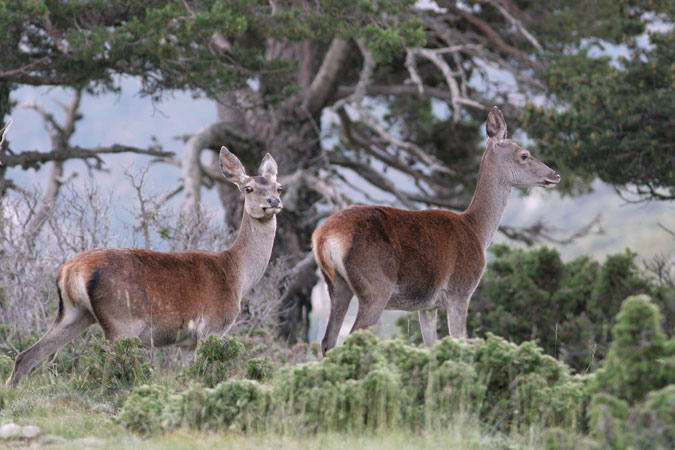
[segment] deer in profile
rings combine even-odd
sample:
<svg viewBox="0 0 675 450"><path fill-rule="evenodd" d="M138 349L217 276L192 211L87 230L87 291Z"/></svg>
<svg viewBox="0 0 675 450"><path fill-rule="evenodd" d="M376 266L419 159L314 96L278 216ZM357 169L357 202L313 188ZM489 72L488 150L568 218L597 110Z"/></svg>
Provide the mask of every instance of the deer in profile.
<svg viewBox="0 0 675 450"><path fill-rule="evenodd" d="M331 302L330 315L322 345L324 356L335 344L353 294L358 298L358 311L352 331L376 325L385 309L417 311L425 346L431 346L436 338L437 309L443 308L447 310L448 329L451 337L465 337L467 313L470 299L480 280L486 264L485 253L500 223L513 187L553 187L560 182L560 175L532 156L530 152L507 138L507 126L500 110L495 106L488 115L486 126L487 138L486 149L482 157L476 189L469 207L462 214L444 210L411 211L379 206L350 206L334 214L315 230L312 237L313 252L327 286Z"/></svg>
<svg viewBox="0 0 675 450"><path fill-rule="evenodd" d="M59 302L57 315L49 330L37 343L17 356L12 373L6 383L11 389L37 364L82 333L86 328L95 323L101 327L107 340L138 336L145 347L174 345L191 352L209 334L224 335L232 325L240 310L241 299L262 277L270 260L276 229L276 215L283 209L280 195L282 188L277 181L277 163L268 153L263 159L257 176L247 176L241 161L223 146L220 152L220 167L225 178L236 185L244 196L244 212L238 236L233 244L222 252L189 251L168 253L134 249L97 249L80 253L59 268L57 279Z"/></svg>

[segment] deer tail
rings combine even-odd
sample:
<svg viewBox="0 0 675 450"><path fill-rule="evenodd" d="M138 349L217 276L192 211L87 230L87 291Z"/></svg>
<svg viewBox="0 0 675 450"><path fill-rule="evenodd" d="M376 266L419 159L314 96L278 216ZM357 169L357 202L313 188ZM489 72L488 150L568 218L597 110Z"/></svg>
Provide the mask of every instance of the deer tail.
<svg viewBox="0 0 675 450"><path fill-rule="evenodd" d="M315 232L312 236L312 247L315 259L322 271L325 277L334 282L336 273L332 262L330 245L327 245L327 241L324 234Z"/></svg>

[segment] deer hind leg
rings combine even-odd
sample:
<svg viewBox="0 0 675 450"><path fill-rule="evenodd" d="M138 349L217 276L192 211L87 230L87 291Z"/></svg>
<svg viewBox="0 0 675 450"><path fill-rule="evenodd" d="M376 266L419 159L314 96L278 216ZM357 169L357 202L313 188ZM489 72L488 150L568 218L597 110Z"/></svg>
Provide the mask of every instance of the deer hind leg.
<svg viewBox="0 0 675 450"><path fill-rule="evenodd" d="M327 279L328 290L331 301L331 308L328 322L325 334L321 346L324 357L326 352L331 349L336 345L337 339L347 311L349 307L353 294L352 290L342 276L336 274L335 280L331 281Z"/></svg>
<svg viewBox="0 0 675 450"><path fill-rule="evenodd" d="M9 388L14 388L23 377L27 374L39 363L81 334L87 328L96 321L88 311L75 307L70 307L63 314L59 313L47 332L43 335L41 339L28 349L22 352L17 356L14 368L6 383Z"/></svg>
<svg viewBox="0 0 675 450"><path fill-rule="evenodd" d="M359 301L359 305L356 319L351 331L368 328L377 324L382 314L394 291L395 283L382 272L375 269L368 272L361 272L357 274L350 274L350 280Z"/></svg>
<svg viewBox="0 0 675 450"><path fill-rule="evenodd" d="M431 309L427 310L419 310L418 312L421 331L424 343L426 347L431 347L434 343L437 336L436 332L437 318L437 309Z"/></svg>

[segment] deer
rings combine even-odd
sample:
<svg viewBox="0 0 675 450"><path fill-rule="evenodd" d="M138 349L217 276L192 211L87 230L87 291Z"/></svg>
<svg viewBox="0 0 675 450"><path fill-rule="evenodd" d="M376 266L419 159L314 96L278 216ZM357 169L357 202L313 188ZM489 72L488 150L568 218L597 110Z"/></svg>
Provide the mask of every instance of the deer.
<svg viewBox="0 0 675 450"><path fill-rule="evenodd" d="M13 371L5 384L11 389L40 362L74 339L92 324L98 324L107 340L138 336L144 347L176 346L192 355L199 343L210 334L225 335L233 324L241 308L242 298L262 278L271 256L276 230L276 215L282 211L282 187L277 181L277 163L269 153L262 159L257 176L248 176L240 160L223 145L219 153L220 166L225 179L237 186L244 196L244 213L238 235L230 247L221 252L192 251L182 252L160 252L138 249L107 248L84 251L59 267L57 275L58 311L49 329L33 346L17 355Z"/></svg>
<svg viewBox="0 0 675 450"><path fill-rule="evenodd" d="M500 223L513 187L530 188L535 187L552 188L561 181L560 175L532 156L531 152L507 138L507 126L501 111L495 105L489 113L486 124L487 143L480 165L477 183L473 197L467 209L461 213L440 209L412 211L382 206L351 205L330 216L312 234L312 250L328 290L330 301L329 319L321 346L323 355L334 347L352 297L357 296L358 310L351 332L376 325L385 309L417 311L424 344L431 347L436 339L437 312L440 307L446 309L449 334L455 338L466 338L466 321L470 299L482 276L486 265L486 252Z"/></svg>

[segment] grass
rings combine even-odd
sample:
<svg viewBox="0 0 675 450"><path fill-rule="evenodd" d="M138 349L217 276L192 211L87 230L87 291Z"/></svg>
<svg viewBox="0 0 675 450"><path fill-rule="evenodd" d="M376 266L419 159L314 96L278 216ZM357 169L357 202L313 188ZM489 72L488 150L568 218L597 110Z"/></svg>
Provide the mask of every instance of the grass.
<svg viewBox="0 0 675 450"><path fill-rule="evenodd" d="M56 374L41 365L12 391L0 387L0 422L39 426L41 433L36 444L57 448L148 448L325 449L358 448L465 449L540 448L549 443L552 430L556 442L555 430L541 429L545 422L537 420L524 422L504 410L505 404L495 403L505 387L514 384L509 378L523 372L517 386L528 387L527 380L538 380L548 386L544 378L566 379L564 373L555 372L560 367L531 346L515 346L499 338L463 342L442 339L433 350L410 347L400 341L381 341L369 332L356 333L320 363L269 370L265 386L242 378L251 360L262 366L265 361L200 355L203 374L171 364L149 370L146 355L135 350L140 343L117 341L112 345L91 350L74 370L72 365ZM473 371L487 364L495 385L488 390L487 381ZM203 388L218 382L210 379L212 364L227 381L212 389ZM523 403L518 390L507 389L514 408ZM488 405L500 420L479 416ZM461 395L470 386L485 388L476 395ZM563 441L579 441L567 425ZM525 366L510 366L519 361L526 361ZM141 384L151 385L147 388L133 390ZM224 363L235 365L223 372ZM177 393L164 398L162 392ZM148 437L133 431L149 432ZM542 408L536 401L531 408Z"/></svg>
<svg viewBox="0 0 675 450"><path fill-rule="evenodd" d="M260 433L244 434L228 430L210 431L181 428L149 437L141 437L115 422L116 407L114 403L121 403L127 393L120 391L116 396L82 389L72 382L74 376L62 374L58 376L37 372L26 377L18 388L12 391L0 387L0 424L12 422L22 425L37 425L41 431L37 442L0 442L0 447L6 444L15 445L32 444L57 449L95 448L106 449L232 449L242 450L266 449L285 450L358 448L367 450L383 448L414 449L525 449L540 448L544 436L541 430L531 429L523 434L492 431L479 424L476 418L460 414L442 428L414 433L404 430L392 430L351 435L337 432L301 435ZM182 384L175 370L154 372L152 382L177 388Z"/></svg>

